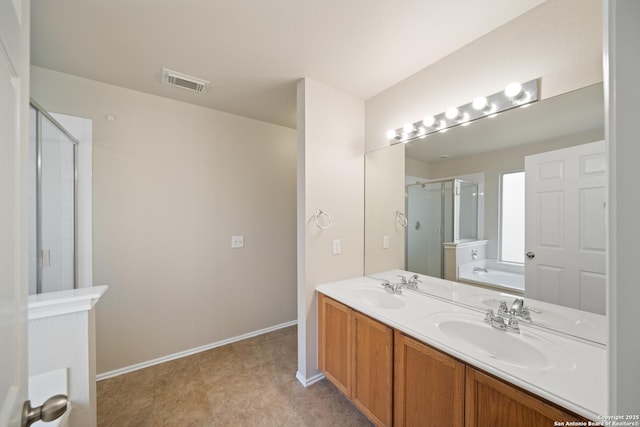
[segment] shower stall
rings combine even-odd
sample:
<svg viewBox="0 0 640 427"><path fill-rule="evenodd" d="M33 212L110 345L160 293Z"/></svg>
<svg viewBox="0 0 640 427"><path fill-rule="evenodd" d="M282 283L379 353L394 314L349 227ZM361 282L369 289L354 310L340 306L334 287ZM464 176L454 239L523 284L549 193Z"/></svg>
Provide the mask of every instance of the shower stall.
<svg viewBox="0 0 640 427"><path fill-rule="evenodd" d="M32 160L29 164L29 237L29 293L32 294L73 289L77 287L76 249L77 245L77 184L78 140L38 104L32 100L30 104L30 117L29 154Z"/></svg>
<svg viewBox="0 0 640 427"><path fill-rule="evenodd" d="M406 209L407 215L406 240L406 270L435 277L443 278L444 264L444 243L470 239L477 239L478 231L478 184L457 179L449 179L438 181L418 182L406 186Z"/></svg>

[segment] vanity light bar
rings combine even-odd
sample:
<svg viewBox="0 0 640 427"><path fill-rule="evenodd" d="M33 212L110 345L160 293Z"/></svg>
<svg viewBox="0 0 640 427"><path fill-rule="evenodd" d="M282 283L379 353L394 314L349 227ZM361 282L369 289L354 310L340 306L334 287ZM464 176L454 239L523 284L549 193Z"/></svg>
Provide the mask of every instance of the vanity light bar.
<svg viewBox="0 0 640 427"><path fill-rule="evenodd" d="M387 131L387 137L392 144L405 143L418 138L424 138L428 135L438 132L443 132L450 128L461 125L468 125L473 121L485 117L490 117L513 108L524 106L539 100L539 78L521 84L517 82L511 83L504 90L489 96L476 98L473 102L457 107L450 107L447 111L434 116L428 116L419 122L409 123L398 129Z"/></svg>

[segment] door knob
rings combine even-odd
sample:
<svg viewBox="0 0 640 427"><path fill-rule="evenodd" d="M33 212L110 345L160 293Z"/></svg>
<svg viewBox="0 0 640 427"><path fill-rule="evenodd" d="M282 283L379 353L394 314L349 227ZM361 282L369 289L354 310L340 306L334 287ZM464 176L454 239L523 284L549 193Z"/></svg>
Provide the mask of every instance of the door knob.
<svg viewBox="0 0 640 427"><path fill-rule="evenodd" d="M67 409L68 403L68 399L66 395L59 394L48 399L40 406L32 409L30 399L24 402L22 414L21 427L28 427L37 421L41 420L47 422L55 420L64 414Z"/></svg>
<svg viewBox="0 0 640 427"><path fill-rule="evenodd" d="M536 258L535 257L535 253L531 251L530 251L526 253L526 256L530 259Z"/></svg>

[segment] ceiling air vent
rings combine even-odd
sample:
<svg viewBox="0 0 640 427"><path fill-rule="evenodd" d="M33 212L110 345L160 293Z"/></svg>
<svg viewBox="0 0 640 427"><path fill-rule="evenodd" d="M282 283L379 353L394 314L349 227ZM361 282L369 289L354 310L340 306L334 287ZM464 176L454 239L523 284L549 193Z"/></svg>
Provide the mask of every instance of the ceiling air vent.
<svg viewBox="0 0 640 427"><path fill-rule="evenodd" d="M165 84L201 93L205 92L209 84L209 81L197 78L180 73L164 68L162 70L162 80Z"/></svg>

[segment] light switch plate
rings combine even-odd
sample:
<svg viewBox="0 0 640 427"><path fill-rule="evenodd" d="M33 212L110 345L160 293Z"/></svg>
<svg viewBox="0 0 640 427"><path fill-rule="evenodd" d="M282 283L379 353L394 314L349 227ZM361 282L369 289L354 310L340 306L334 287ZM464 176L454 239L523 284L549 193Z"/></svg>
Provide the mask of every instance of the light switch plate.
<svg viewBox="0 0 640 427"><path fill-rule="evenodd" d="M231 239L231 248L243 248L244 244L244 239L242 235L238 235L240 236L232 236Z"/></svg>
<svg viewBox="0 0 640 427"><path fill-rule="evenodd" d="M336 239L334 240L333 241L333 249L332 251L333 255L337 255L341 253L341 241L340 239Z"/></svg>
<svg viewBox="0 0 640 427"><path fill-rule="evenodd" d="M383 249L389 249L389 237L390 236L387 235L383 236Z"/></svg>

